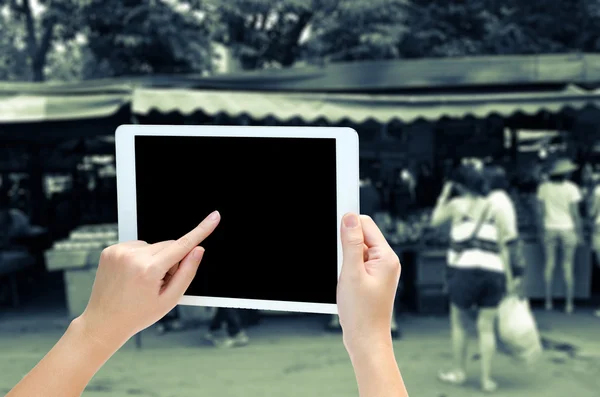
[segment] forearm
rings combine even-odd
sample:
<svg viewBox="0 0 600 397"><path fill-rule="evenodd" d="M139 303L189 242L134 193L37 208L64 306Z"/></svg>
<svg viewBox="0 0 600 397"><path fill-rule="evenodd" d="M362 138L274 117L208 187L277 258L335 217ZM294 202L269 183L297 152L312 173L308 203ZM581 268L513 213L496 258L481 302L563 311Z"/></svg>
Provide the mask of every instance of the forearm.
<svg viewBox="0 0 600 397"><path fill-rule="evenodd" d="M355 371L360 397L408 397L408 393L405 386L395 358L391 339L374 343L369 343L362 346L352 348L348 350Z"/></svg>
<svg viewBox="0 0 600 397"><path fill-rule="evenodd" d="M80 396L89 382L95 374L120 346L108 346L100 343L89 336L80 320L76 319L71 324L63 336L52 349L15 387L12 391L8 393L7 397L71 397Z"/></svg>

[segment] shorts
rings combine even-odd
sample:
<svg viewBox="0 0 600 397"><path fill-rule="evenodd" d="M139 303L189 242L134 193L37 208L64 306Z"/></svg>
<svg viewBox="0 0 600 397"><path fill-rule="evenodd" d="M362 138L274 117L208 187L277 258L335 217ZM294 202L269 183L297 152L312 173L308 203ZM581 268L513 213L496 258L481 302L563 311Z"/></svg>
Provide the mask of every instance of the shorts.
<svg viewBox="0 0 600 397"><path fill-rule="evenodd" d="M506 293L506 275L503 273L480 269L467 269L449 268L448 287L449 298L450 302L461 309L466 310L474 308L497 308Z"/></svg>
<svg viewBox="0 0 600 397"><path fill-rule="evenodd" d="M564 249L569 250L569 251L577 248L578 243L577 236L574 229L545 229L543 237L544 244L548 247L555 249L560 246Z"/></svg>

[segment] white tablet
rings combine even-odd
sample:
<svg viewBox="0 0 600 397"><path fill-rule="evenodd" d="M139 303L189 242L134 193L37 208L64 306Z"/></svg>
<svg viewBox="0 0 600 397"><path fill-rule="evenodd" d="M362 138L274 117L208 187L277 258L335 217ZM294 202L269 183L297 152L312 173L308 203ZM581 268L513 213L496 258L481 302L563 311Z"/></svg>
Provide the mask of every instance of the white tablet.
<svg viewBox="0 0 600 397"><path fill-rule="evenodd" d="M119 240L124 241L138 239L151 243L178 238L193 228L214 209L221 213L221 222L212 235L201 244L206 250L196 277L180 303L189 305L316 313L337 313L336 290L342 263L342 253L339 234L342 215L359 211L359 150L357 133L351 128L307 127L181 126L153 125L123 125L116 130L116 153L118 196Z"/></svg>

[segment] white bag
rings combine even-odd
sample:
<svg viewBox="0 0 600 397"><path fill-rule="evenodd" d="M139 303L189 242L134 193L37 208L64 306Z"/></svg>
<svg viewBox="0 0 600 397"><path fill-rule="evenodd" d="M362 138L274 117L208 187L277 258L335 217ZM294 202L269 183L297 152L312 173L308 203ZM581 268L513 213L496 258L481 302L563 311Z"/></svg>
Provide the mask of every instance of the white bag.
<svg viewBox="0 0 600 397"><path fill-rule="evenodd" d="M543 350L539 333L535 320L528 301L513 295L508 295L501 303L498 310L498 332L500 341L512 356L529 364L533 364L541 355Z"/></svg>

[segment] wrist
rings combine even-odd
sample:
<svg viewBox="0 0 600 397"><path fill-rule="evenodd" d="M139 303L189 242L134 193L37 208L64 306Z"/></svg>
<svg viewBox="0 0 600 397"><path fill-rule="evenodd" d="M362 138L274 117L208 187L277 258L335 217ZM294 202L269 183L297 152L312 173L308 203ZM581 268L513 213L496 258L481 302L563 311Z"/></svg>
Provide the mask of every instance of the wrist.
<svg viewBox="0 0 600 397"><path fill-rule="evenodd" d="M351 338L344 336L344 344L352 362L360 361L363 362L373 357L377 357L384 356L388 354L393 354L393 344L390 330L389 329L384 332L379 332L370 336L353 337Z"/></svg>
<svg viewBox="0 0 600 397"><path fill-rule="evenodd" d="M126 343L129 338L123 335L119 335L115 332L110 332L106 330L102 330L92 324L86 317L85 313L74 319L71 323L68 330L84 343L95 349L101 350L107 353L112 354L117 351L120 347Z"/></svg>

